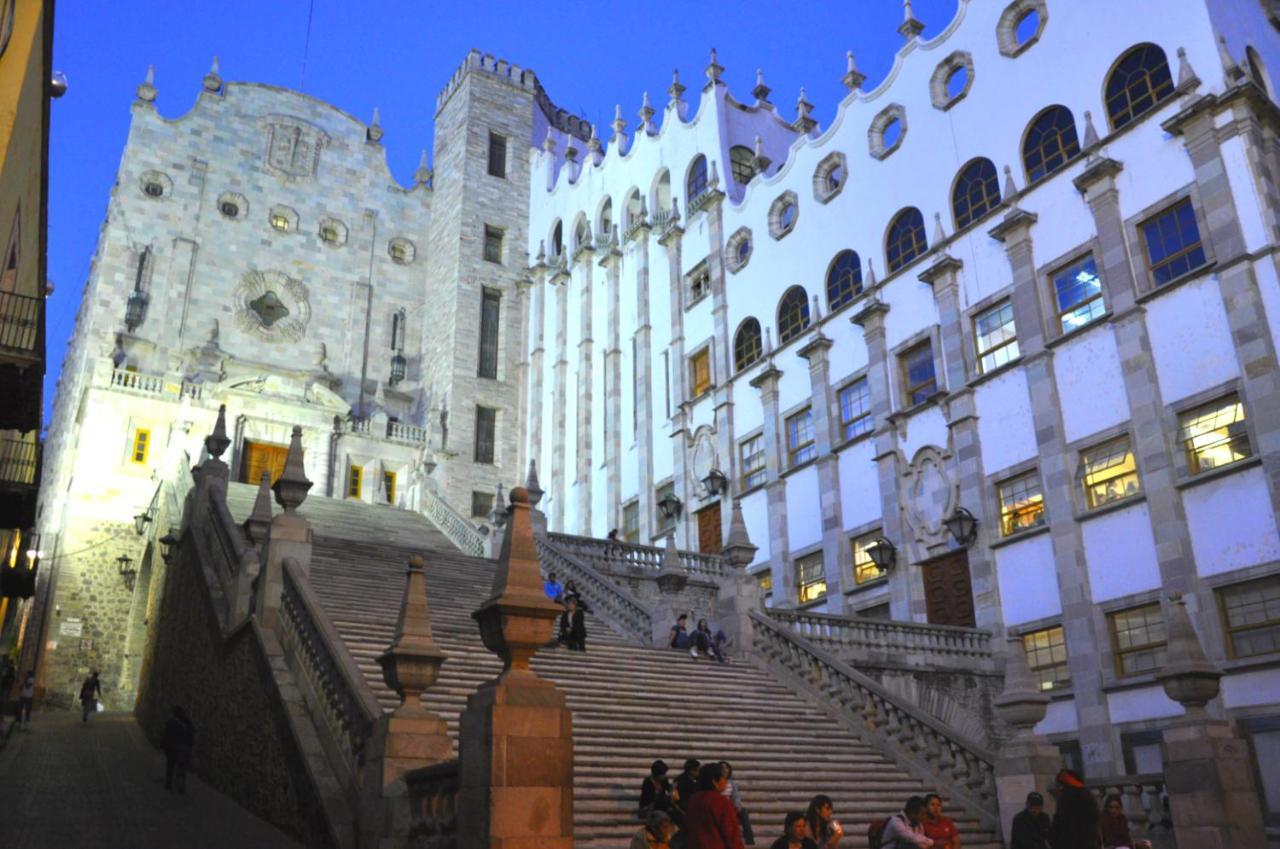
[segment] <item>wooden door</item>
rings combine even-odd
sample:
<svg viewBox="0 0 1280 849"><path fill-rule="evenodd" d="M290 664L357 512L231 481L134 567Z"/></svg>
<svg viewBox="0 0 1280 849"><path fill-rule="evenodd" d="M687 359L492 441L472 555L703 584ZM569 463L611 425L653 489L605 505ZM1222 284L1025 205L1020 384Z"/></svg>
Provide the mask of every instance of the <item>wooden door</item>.
<svg viewBox="0 0 1280 849"><path fill-rule="evenodd" d="M247 441L243 445L240 481L258 485L264 471L270 472L270 481L272 485L282 474L288 450L287 446Z"/></svg>
<svg viewBox="0 0 1280 849"><path fill-rule="evenodd" d="M922 574L928 620L930 624L953 625L975 627L975 617L971 582L967 559L967 552L960 552L922 565Z"/></svg>
<svg viewBox="0 0 1280 849"><path fill-rule="evenodd" d="M699 552L707 554L720 554L722 546L720 504L716 503L697 512L698 536Z"/></svg>

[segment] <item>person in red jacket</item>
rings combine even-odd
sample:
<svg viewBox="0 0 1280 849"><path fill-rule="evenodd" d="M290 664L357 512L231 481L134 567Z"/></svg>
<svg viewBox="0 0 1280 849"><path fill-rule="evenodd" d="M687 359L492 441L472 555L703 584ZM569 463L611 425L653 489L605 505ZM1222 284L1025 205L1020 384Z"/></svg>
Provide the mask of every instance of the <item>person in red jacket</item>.
<svg viewBox="0 0 1280 849"><path fill-rule="evenodd" d="M729 780L728 772L722 763L714 762L702 766L699 772L697 790L688 804L683 833L686 849L745 849L736 810L730 798L722 794Z"/></svg>

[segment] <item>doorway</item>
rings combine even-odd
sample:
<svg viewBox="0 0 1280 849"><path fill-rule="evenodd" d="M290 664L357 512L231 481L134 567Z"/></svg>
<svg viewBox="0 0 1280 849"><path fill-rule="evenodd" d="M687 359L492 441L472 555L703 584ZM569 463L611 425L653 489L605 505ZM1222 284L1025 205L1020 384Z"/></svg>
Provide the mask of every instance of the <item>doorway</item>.
<svg viewBox="0 0 1280 849"><path fill-rule="evenodd" d="M258 484L264 471L269 472L271 485L282 475L288 450L288 446L245 440L243 444L240 481L252 484Z"/></svg>
<svg viewBox="0 0 1280 849"><path fill-rule="evenodd" d="M696 512L698 532L698 544L700 553L709 554L719 554L722 548L721 521L720 503L719 502Z"/></svg>
<svg viewBox="0 0 1280 849"><path fill-rule="evenodd" d="M928 622L933 624L975 627L976 623L967 551L960 551L921 565Z"/></svg>

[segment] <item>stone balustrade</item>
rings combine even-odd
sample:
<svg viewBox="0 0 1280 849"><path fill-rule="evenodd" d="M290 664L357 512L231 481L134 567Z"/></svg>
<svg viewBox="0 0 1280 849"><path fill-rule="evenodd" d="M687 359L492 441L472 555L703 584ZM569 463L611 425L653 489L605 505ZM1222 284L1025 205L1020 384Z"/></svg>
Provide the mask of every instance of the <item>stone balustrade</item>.
<svg viewBox="0 0 1280 849"><path fill-rule="evenodd" d="M990 632L971 628L863 618L772 608L768 615L812 643L840 657L875 663L879 661L900 665L923 666L971 671L996 672Z"/></svg>
<svg viewBox="0 0 1280 849"><path fill-rule="evenodd" d="M779 673L843 710L850 725L862 731L869 743L931 785L949 787L952 798L989 828L999 828L995 781L996 754L964 738L945 725L794 632L759 611L750 612L755 652Z"/></svg>
<svg viewBox="0 0 1280 849"><path fill-rule="evenodd" d="M664 553L664 548L617 541L604 540L565 534L554 533L547 536L559 550L568 552L599 569L610 570L631 567L655 574L661 570ZM725 559L718 555L710 555L687 551L678 551L680 564L689 575L712 579L717 581L727 575Z"/></svg>
<svg viewBox="0 0 1280 849"><path fill-rule="evenodd" d="M451 760L406 772L403 777L407 790L410 812L410 822L407 849L457 849L460 788L460 768L458 760Z"/></svg>
<svg viewBox="0 0 1280 849"><path fill-rule="evenodd" d="M647 606L589 564L576 556L571 551L563 550L553 538L561 535L549 535L548 538L537 537L537 545L544 573L551 572L572 580L588 604L607 622L628 636L636 637L645 643L651 642L653 627L651 614Z"/></svg>
<svg viewBox="0 0 1280 849"><path fill-rule="evenodd" d="M427 443L427 429L414 425L397 421L389 421L387 425L387 439L423 445Z"/></svg>
<svg viewBox="0 0 1280 849"><path fill-rule="evenodd" d="M1162 774L1144 774L1085 780L1086 786L1096 797L1101 810L1108 795L1118 795L1121 799L1124 811L1129 823L1131 836L1136 840L1147 839L1154 849L1175 849L1176 843L1168 791Z"/></svg>
<svg viewBox="0 0 1280 849"><path fill-rule="evenodd" d="M421 492L421 512L431 520L459 550L468 555L478 557L484 556L487 535L458 513L441 497L428 487L422 487Z"/></svg>

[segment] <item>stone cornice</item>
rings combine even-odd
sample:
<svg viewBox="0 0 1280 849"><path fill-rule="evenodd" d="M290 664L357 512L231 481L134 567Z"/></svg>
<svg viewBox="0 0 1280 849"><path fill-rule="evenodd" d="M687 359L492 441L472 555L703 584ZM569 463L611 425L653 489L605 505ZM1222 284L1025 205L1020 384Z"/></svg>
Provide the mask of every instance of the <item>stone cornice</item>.
<svg viewBox="0 0 1280 849"><path fill-rule="evenodd" d="M1108 157L1099 157L1086 163L1086 167L1078 176L1073 179L1073 184L1080 193L1085 194L1098 183L1109 178L1113 178L1123 170L1123 163Z"/></svg>
<svg viewBox="0 0 1280 849"><path fill-rule="evenodd" d="M933 264L917 275L918 279L931 285L947 274L952 274L959 271L964 266L962 262L949 254L941 253Z"/></svg>
<svg viewBox="0 0 1280 849"><path fill-rule="evenodd" d="M776 381L782 376L782 372L771 362L760 373L749 381L750 385L755 388L764 390L771 381L776 387Z"/></svg>
<svg viewBox="0 0 1280 849"><path fill-rule="evenodd" d="M871 298L866 301L862 308L850 317L850 322L866 329L865 328L879 320L889 311L889 306L877 298Z"/></svg>
<svg viewBox="0 0 1280 849"><path fill-rule="evenodd" d="M1028 228L1038 220L1038 215L1016 207L1008 212L999 224L990 229L988 233L992 238L1002 242L1006 241L1008 237L1020 229Z"/></svg>
<svg viewBox="0 0 1280 849"><path fill-rule="evenodd" d="M659 244L665 247L670 247L670 243L674 241L678 243L685 230L677 224L666 228L661 234L658 239Z"/></svg>
<svg viewBox="0 0 1280 849"><path fill-rule="evenodd" d="M810 341L798 349L796 353L801 357L811 360L816 355L823 354L832 347L833 341L819 330Z"/></svg>

